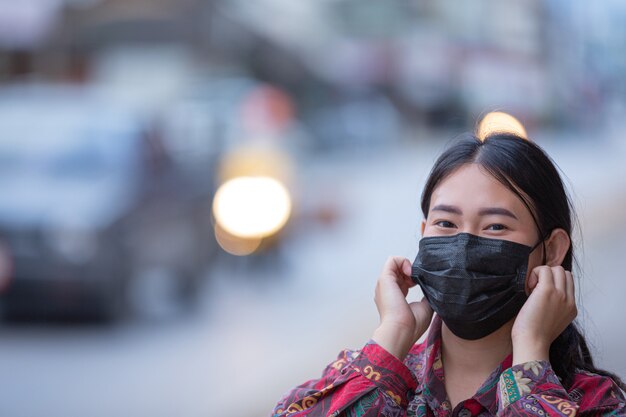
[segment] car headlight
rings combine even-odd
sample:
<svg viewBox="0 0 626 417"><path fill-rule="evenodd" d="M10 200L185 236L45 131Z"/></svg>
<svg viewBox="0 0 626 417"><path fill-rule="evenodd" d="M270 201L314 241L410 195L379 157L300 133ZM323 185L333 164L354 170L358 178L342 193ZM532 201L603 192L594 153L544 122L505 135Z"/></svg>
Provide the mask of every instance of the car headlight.
<svg viewBox="0 0 626 417"><path fill-rule="evenodd" d="M49 232L49 245L59 254L63 256L68 261L79 264L88 262L94 257L98 249L98 237L96 231L84 230L62 229Z"/></svg>
<svg viewBox="0 0 626 417"><path fill-rule="evenodd" d="M265 176L242 176L227 181L218 188L213 201L213 213L219 226L232 235L243 238L263 238L276 233L285 225L291 213L292 205L291 198L287 189L281 182L273 178Z"/></svg>

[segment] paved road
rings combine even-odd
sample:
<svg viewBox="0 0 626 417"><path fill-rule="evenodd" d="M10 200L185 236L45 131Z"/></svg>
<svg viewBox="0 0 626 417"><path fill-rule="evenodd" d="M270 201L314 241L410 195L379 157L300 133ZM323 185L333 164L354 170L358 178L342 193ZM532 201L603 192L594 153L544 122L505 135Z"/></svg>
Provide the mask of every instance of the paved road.
<svg viewBox="0 0 626 417"><path fill-rule="evenodd" d="M307 165L301 173L303 207L321 200L334 201L343 213L334 226L316 227L305 224L296 225L281 260L265 266L225 263L218 265L206 288L201 307L194 315L160 320L137 319L111 327L26 326L0 326L0 414L15 417L55 416L219 416L224 417L265 416L283 391L308 378L315 377L342 347L359 347L368 339L378 320L372 299L374 283L383 263L389 254L414 257L419 237L419 193L425 177L440 146L411 144L396 149L323 159ZM557 141L545 143L577 189L577 199L585 231L584 276L580 287L586 312L582 316L600 363L626 377L626 360L621 352L626 344L625 335L619 330L626 315L623 255L626 251L626 175L622 150L610 148L603 151L578 143L572 145Z"/></svg>

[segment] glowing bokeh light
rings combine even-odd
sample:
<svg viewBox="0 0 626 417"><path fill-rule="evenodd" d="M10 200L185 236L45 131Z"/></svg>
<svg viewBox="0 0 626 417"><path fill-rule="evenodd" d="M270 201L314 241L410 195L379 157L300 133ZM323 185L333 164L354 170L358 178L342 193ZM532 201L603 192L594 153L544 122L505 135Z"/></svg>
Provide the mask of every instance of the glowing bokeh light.
<svg viewBox="0 0 626 417"><path fill-rule="evenodd" d="M289 193L285 186L276 179L268 177L257 177L245 176L232 179L222 184L217 191L213 203L213 213L219 226L231 235L242 238L261 238L272 235L281 229L286 223L291 213L292 203Z"/></svg>
<svg viewBox="0 0 626 417"><path fill-rule="evenodd" d="M260 246L263 239L261 238L242 238L234 236L227 232L216 223L214 228L215 236L217 242L223 250L233 255L240 256L245 256L254 253Z"/></svg>
<svg viewBox="0 0 626 417"><path fill-rule="evenodd" d="M496 111L498 112L490 112L483 117L480 122L477 129L477 137L482 141L491 134L498 133L511 133L523 138L528 139L526 130L521 122L511 115L507 113Z"/></svg>

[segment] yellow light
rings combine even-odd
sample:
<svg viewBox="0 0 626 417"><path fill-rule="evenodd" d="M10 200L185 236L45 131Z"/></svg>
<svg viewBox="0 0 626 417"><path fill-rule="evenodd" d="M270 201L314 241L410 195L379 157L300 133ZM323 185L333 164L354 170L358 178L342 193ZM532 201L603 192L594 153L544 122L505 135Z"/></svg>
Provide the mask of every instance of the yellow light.
<svg viewBox="0 0 626 417"><path fill-rule="evenodd" d="M270 147L257 147L250 145L233 150L222 156L218 171L219 181L222 182L238 177L249 176L262 176L275 178L284 181L288 181L292 176L293 169L289 157L283 152L278 149Z"/></svg>
<svg viewBox="0 0 626 417"><path fill-rule="evenodd" d="M214 231L216 240L222 249L233 255L240 256L245 256L254 253L259 247L262 241L262 238L240 238L232 235L223 229L216 222Z"/></svg>
<svg viewBox="0 0 626 417"><path fill-rule="evenodd" d="M482 118L477 129L477 137L482 141L491 134L498 133L511 133L528 140L526 129L525 129L521 122L509 114L502 112L490 112Z"/></svg>
<svg viewBox="0 0 626 417"><path fill-rule="evenodd" d="M242 238L262 238L274 234L284 226L289 218L292 205L289 193L285 186L276 179L268 177L250 177L246 176L232 179L221 185L216 192L213 204L213 211L216 221L225 231L234 236Z"/></svg>

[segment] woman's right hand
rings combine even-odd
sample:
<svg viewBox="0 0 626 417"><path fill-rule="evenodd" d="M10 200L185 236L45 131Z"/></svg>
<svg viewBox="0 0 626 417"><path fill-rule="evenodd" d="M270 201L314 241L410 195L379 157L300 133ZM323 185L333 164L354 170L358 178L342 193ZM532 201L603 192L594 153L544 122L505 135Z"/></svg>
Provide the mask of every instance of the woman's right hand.
<svg viewBox="0 0 626 417"><path fill-rule="evenodd" d="M419 339L429 326L431 321L433 312L425 298L418 302L407 303L406 297L410 288L416 285L411 278L411 263L407 258L391 256L387 259L377 283L375 293L375 301L380 317L380 323L371 339L402 361L414 343Z"/></svg>

